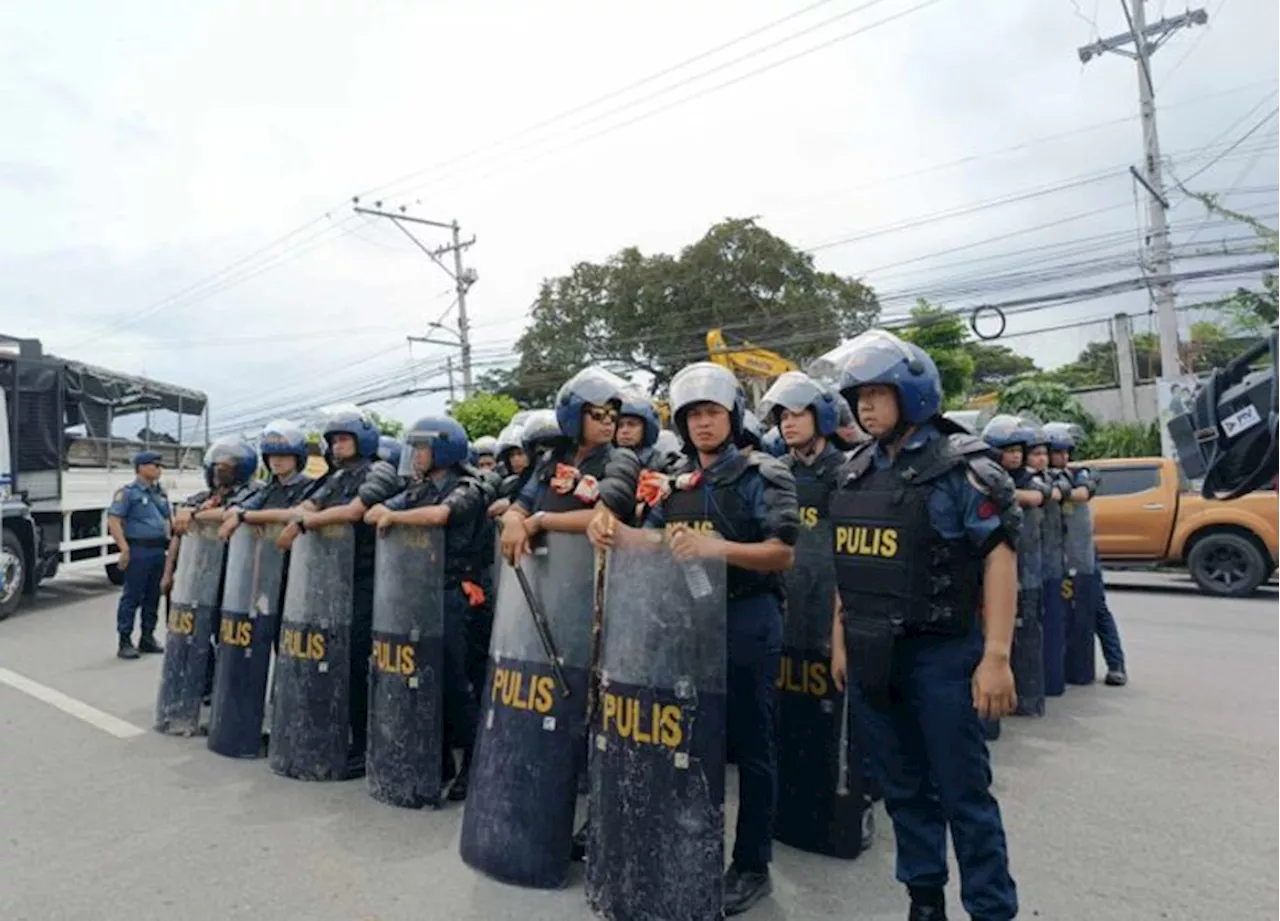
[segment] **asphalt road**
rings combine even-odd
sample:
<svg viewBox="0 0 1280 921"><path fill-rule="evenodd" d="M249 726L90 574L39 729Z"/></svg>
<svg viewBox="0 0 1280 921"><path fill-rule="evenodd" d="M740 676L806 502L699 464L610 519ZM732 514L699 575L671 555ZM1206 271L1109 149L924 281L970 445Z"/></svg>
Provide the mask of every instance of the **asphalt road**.
<svg viewBox="0 0 1280 921"><path fill-rule="evenodd" d="M465 867L456 854L461 808L417 812L385 807L368 798L362 782L318 786L276 778L262 762L223 760L196 741L125 732L108 717L149 728L159 672L158 656L126 663L113 658L114 591L99 578L57 581L0 629L0 720L0 919L7 921L223 921L243 917L319 921L416 921L420 919L563 921L590 918L578 881L561 892L529 892L488 881ZM1005 815L1024 918L1103 921L1230 919L1240 921L1277 918L1277 604L1274 589L1248 601L1209 600L1191 591L1176 577L1114 576L1110 598L1126 640L1132 683L1127 689L1073 688L1040 720L1008 720L994 749L996 788ZM752 921L842 918L893 921L905 918L905 896L893 877L893 835L881 814L874 849L848 864L776 847L774 896L745 916ZM10 685L26 678L109 715L77 718ZM952 918L963 917L952 881Z"/></svg>

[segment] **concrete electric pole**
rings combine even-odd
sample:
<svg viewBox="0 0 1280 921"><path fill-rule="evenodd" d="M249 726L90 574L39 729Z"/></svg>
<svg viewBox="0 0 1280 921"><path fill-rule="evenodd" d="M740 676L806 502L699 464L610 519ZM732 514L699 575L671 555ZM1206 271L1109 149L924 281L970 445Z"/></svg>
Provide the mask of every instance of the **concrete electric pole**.
<svg viewBox="0 0 1280 921"><path fill-rule="evenodd" d="M1171 256L1166 214L1168 203L1164 190L1157 125L1154 87L1149 59L1170 37L1182 28L1206 24L1209 18L1203 8L1146 25L1144 0L1134 0L1131 15L1128 0L1120 0L1130 31L1079 48L1078 53L1082 64L1108 51L1136 60L1144 149L1142 172L1131 170L1147 192L1149 235L1147 239L1147 262L1153 274L1154 295L1157 311L1161 360L1161 376L1171 379L1180 374L1175 290L1171 281Z"/></svg>
<svg viewBox="0 0 1280 921"><path fill-rule="evenodd" d="M472 356L466 298L467 293L478 277L473 269L464 267L461 253L475 243L475 236L463 242L457 220L445 223L408 215L402 207L399 213L382 210L382 202L375 202L373 208L361 207L358 198L353 200L355 213L388 219L454 281L458 311L458 343L433 339L428 337L409 337L412 341L459 346L461 354L463 398L470 397L473 389ZM406 222L446 229L451 232L451 244L431 249L424 245L404 224ZM452 253L452 268L445 264L440 257Z"/></svg>

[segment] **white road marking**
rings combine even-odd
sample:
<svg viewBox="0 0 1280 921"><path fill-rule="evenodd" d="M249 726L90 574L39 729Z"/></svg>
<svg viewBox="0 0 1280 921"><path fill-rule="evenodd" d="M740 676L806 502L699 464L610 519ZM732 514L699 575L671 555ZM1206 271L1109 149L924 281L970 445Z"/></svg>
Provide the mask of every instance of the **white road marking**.
<svg viewBox="0 0 1280 921"><path fill-rule="evenodd" d="M102 731L121 739L128 739L147 734L145 730L130 723L6 668L0 667L0 683L50 705Z"/></svg>

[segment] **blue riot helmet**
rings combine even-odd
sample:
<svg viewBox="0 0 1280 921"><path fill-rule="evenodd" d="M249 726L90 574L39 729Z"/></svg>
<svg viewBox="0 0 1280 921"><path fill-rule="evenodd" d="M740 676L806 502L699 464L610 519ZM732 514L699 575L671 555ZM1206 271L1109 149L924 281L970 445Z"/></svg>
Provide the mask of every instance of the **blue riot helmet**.
<svg viewBox="0 0 1280 921"><path fill-rule="evenodd" d="M1027 449L1039 446L1048 446L1048 436L1039 420L1029 415L1019 416L1019 424L1025 435L1024 443Z"/></svg>
<svg viewBox="0 0 1280 921"><path fill-rule="evenodd" d="M693 405L699 403L711 403L721 406L729 412L731 424L730 442L736 439L742 431L745 412L745 395L736 377L727 369L708 361L691 364L677 373L670 383L670 402L676 429L684 441L691 444L687 420L687 413Z"/></svg>
<svg viewBox="0 0 1280 921"><path fill-rule="evenodd" d="M377 452L378 459L385 461L398 469L401 462L402 453L400 441L390 436L379 436L379 442Z"/></svg>
<svg viewBox="0 0 1280 921"><path fill-rule="evenodd" d="M258 453L250 443L238 436L227 436L217 440L210 445L205 454L203 463L207 482L211 489L215 486L237 486L249 482L257 471L259 460Z"/></svg>
<svg viewBox="0 0 1280 921"><path fill-rule="evenodd" d="M561 387L556 397L555 412L561 432L575 445L580 444L582 436L582 416L588 406L606 407L612 404L615 409L620 407L625 393L630 389L630 385L618 375L596 366L590 366L578 372Z"/></svg>
<svg viewBox="0 0 1280 921"><path fill-rule="evenodd" d="M735 440L736 446L741 449L748 448L758 450L762 449L763 430L759 419L755 413L748 409L743 411L743 419L742 430Z"/></svg>
<svg viewBox="0 0 1280 921"><path fill-rule="evenodd" d="M564 442L565 438L560 430L556 412L549 410L535 410L525 419L521 436L523 449L532 461L545 449L558 446Z"/></svg>
<svg viewBox="0 0 1280 921"><path fill-rule="evenodd" d="M812 411L815 422L815 434L824 437L833 435L839 426L839 411L836 394L801 371L789 371L778 377L765 394L758 408L762 418L771 424L780 426L782 411L786 410L797 413L807 409Z"/></svg>
<svg viewBox="0 0 1280 921"><path fill-rule="evenodd" d="M644 435L640 444L633 446L636 450L653 446L657 440L661 425L656 409L652 401L644 395L633 392L623 394L619 417L636 417L644 422Z"/></svg>
<svg viewBox="0 0 1280 921"><path fill-rule="evenodd" d="M332 457L332 437L339 434L347 434L355 439L358 456L366 458L373 458L377 456L380 434L369 415L354 404L346 404L330 408L324 413L325 419L322 432L326 445L326 455Z"/></svg>
<svg viewBox="0 0 1280 921"><path fill-rule="evenodd" d="M787 454L788 449L783 439L779 428L775 426L767 431L762 438L762 450L772 456L777 457L782 457Z"/></svg>
<svg viewBox="0 0 1280 921"><path fill-rule="evenodd" d="M935 363L923 349L886 331L875 329L861 334L844 347L846 359L840 372L839 391L857 412L857 390L864 385L877 384L893 387L897 394L900 417L897 428L898 433L911 425L920 425L937 420L942 401L941 381Z"/></svg>
<svg viewBox="0 0 1280 921"><path fill-rule="evenodd" d="M1079 426L1065 422L1050 422L1043 427L1045 436L1049 447L1051 451L1071 451L1075 448L1082 433Z"/></svg>
<svg viewBox="0 0 1280 921"><path fill-rule="evenodd" d="M993 417L983 429L981 437L990 446L997 449L1003 449L1009 447L1025 447L1028 442L1029 432L1018 417L1008 414L1001 414Z"/></svg>
<svg viewBox="0 0 1280 921"><path fill-rule="evenodd" d="M263 459L271 456L292 455L297 459L299 472L308 462L309 451L305 433L299 425L288 420L275 420L266 425L261 434L259 444L259 452Z"/></svg>
<svg viewBox="0 0 1280 921"><path fill-rule="evenodd" d="M415 469L415 455L420 448L429 448L431 452L431 465L429 469L447 468L460 464L467 460L470 448L465 431L457 421L447 416L429 416L418 419L405 432L399 464L399 473L406 477L429 472Z"/></svg>

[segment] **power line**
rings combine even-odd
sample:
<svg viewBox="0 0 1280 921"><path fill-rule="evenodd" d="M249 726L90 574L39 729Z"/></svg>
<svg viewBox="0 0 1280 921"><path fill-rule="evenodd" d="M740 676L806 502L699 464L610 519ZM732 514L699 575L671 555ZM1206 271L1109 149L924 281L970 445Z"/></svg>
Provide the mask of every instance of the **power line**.
<svg viewBox="0 0 1280 921"><path fill-rule="evenodd" d="M1277 107L1257 122L1224 151L1181 181L1181 184L1185 185L1219 162L1225 156L1230 153L1253 134L1274 118L1280 113L1280 107Z"/></svg>

